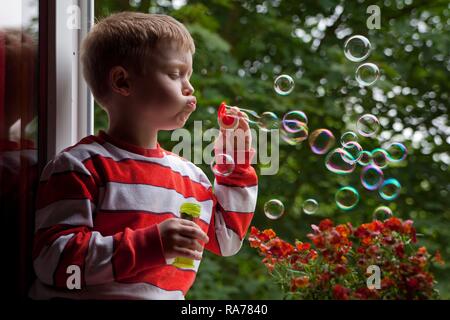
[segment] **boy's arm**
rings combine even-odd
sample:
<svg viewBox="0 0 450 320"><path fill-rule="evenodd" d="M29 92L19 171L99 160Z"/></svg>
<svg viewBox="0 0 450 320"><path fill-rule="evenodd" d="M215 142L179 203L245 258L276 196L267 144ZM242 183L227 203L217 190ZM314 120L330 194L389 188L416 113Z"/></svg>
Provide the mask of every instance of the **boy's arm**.
<svg viewBox="0 0 450 320"><path fill-rule="evenodd" d="M243 240L251 222L256 205L258 186L258 179L255 170L250 164L254 154L254 150L242 151L245 158L245 162L241 164L236 164L232 173L228 176L220 176L216 175L214 185L214 192L216 203L208 230L208 234L210 241L206 244L205 248L216 254L224 256L230 256L235 254L240 250ZM234 155L239 159L244 159L241 155Z"/></svg>
<svg viewBox="0 0 450 320"><path fill-rule="evenodd" d="M67 280L71 275L69 266L78 266L81 271L81 286L94 285L124 279L148 268L165 264L160 235L157 225L137 230L126 229L122 232L107 236L93 230L94 213L99 191L99 182L96 174L91 171L79 160L67 152L63 152L53 161L46 166L42 175L37 194L36 229L33 251L33 263L37 277L45 284L63 288L67 288Z"/></svg>

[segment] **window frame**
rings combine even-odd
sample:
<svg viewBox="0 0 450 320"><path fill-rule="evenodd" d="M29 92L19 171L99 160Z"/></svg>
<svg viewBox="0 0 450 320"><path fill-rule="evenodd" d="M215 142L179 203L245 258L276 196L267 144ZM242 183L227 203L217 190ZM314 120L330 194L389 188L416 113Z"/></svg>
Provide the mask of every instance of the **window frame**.
<svg viewBox="0 0 450 320"><path fill-rule="evenodd" d="M41 75L40 124L40 141L42 158L40 162L41 166L54 158L57 153L76 143L85 136L93 134L94 124L94 99L82 75L80 59L80 48L82 39L86 36L94 22L94 0L54 0L44 1L40 0L40 8L43 19L41 20L42 36L40 46ZM68 28L68 19L73 19L73 14L77 14L78 22L75 28ZM78 11L70 10L77 7Z"/></svg>

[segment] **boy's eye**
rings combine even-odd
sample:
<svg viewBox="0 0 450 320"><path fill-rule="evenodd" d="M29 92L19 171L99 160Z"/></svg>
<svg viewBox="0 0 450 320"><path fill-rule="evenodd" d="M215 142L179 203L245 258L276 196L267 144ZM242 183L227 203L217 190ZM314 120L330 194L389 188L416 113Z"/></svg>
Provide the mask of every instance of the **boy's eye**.
<svg viewBox="0 0 450 320"><path fill-rule="evenodd" d="M178 73L170 73L169 75L172 79L176 79L179 78L180 74Z"/></svg>

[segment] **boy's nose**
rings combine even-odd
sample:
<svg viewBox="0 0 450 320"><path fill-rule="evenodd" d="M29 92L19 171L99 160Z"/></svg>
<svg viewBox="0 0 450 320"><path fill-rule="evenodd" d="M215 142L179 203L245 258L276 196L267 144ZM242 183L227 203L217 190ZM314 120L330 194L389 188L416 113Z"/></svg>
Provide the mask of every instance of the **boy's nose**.
<svg viewBox="0 0 450 320"><path fill-rule="evenodd" d="M193 94L195 90L191 84L187 85L183 90L183 95L188 96L193 95Z"/></svg>

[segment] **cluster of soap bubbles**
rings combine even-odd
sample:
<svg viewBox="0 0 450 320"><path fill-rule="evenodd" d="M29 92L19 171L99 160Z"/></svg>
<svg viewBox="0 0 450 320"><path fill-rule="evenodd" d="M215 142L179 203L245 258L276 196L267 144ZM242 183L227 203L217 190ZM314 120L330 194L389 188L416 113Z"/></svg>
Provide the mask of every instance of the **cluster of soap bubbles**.
<svg viewBox="0 0 450 320"><path fill-rule="evenodd" d="M370 151L363 148L359 142L359 136L364 138L369 137L374 137L381 127L376 116L368 114L360 117L356 123L357 133L350 131L343 133L340 140L341 146L329 152L325 159L325 165L328 170L339 175L344 175L352 173L358 165L362 167L360 175L360 180L362 185L366 190L373 191L377 190L382 199L390 201L396 199L400 193L401 189L401 184L397 179L393 178L385 179L383 169L387 167L390 163L396 163L405 160L407 155L407 149L401 142L393 142L386 148L376 148ZM336 192L335 197L337 207L343 210L349 210L355 207L359 200L359 195L357 190L349 185L340 189Z"/></svg>
<svg viewBox="0 0 450 320"><path fill-rule="evenodd" d="M383 170L391 163L399 163L407 158L407 149L401 142L394 142L385 148L376 148L372 150L364 150L359 141L360 137L365 138L374 138L380 130L380 122L374 114L364 114L356 122L356 132L348 131L343 134L340 139L340 146L335 147L336 139L333 133L324 127L309 133L308 118L304 112L299 110L287 112L280 122L274 113L268 111L259 116L255 112L248 113L249 122L254 122L261 128L267 130L274 128L281 128L281 138L290 145L297 145L307 140L312 153L319 155L325 155L325 166L330 172L341 175L351 174L359 166L361 167L360 180L362 185L366 190L373 191L377 190L382 199L389 201L396 199L401 192L401 185L397 179L390 177L386 179ZM369 62L362 62L370 56L372 47L370 42L365 36L355 35L347 39L344 45L344 54L348 60L361 63L356 69L355 78L360 86L369 86L373 84L379 79L380 71L376 64ZM349 186L345 186L336 191L335 200L337 207L346 211L355 208L360 200L360 196L356 188ZM282 96L288 95L293 91L295 84L291 76L282 73L274 81L274 89L276 93ZM275 198L265 203L264 212L269 219L277 219L284 215L284 204ZM304 201L302 207L304 213L309 215L317 213L320 204L314 199L310 198ZM376 219L385 219L392 215L392 210L386 206L378 206L372 215Z"/></svg>
<svg viewBox="0 0 450 320"><path fill-rule="evenodd" d="M354 35L347 39L344 45L344 53L347 59L353 62L361 62L368 58L370 54L371 50L371 44L369 40L365 37L360 35ZM367 62L363 63L357 67L355 75L356 81L362 86L369 86L375 83L378 79L380 75L380 71L377 65L373 63Z"/></svg>
<svg viewBox="0 0 450 320"><path fill-rule="evenodd" d="M383 169L387 167L389 163L399 162L405 160L407 155L407 149L402 143L398 142L391 143L386 149L376 148L372 150L365 150L358 139L373 138L380 130L380 123L377 117L371 114L362 115L356 122L356 132L350 131L344 132L339 139L340 146L333 148L336 143L336 138L330 130L323 128L315 130L308 136L308 117L303 111L295 110L285 114L281 122L282 136L285 141L293 145L308 140L309 146L313 153L319 155L325 155L325 166L330 172L341 175L348 175L355 171L358 165L362 167L360 178L362 186L369 191L377 190L382 199L390 201L398 197L401 187L400 183L394 178L385 179ZM345 186L336 191L335 198L337 207L346 211L356 207L360 199L357 189L351 186ZM319 205L315 199L306 199L303 204L303 212L309 215L317 212ZM282 216L274 214L269 211L265 213L271 219Z"/></svg>

